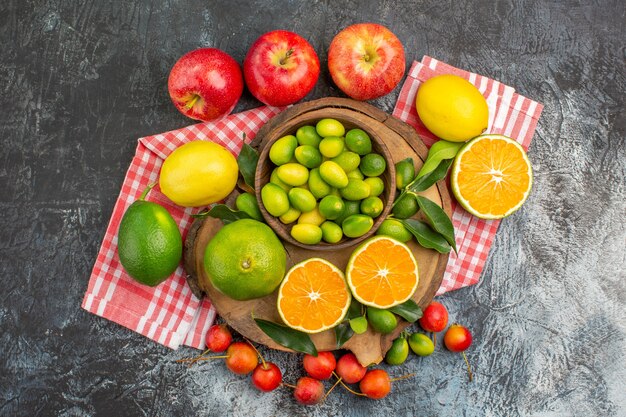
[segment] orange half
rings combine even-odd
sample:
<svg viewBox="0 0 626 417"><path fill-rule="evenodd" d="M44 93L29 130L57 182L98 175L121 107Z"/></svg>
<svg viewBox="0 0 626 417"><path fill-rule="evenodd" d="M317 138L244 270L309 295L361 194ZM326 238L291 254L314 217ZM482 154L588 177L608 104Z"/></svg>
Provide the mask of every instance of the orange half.
<svg viewBox="0 0 626 417"><path fill-rule="evenodd" d="M460 151L456 157L451 172L451 184L454 195L460 204L469 212L477 217L485 219L498 219L508 216L520 208L529 195L532 185L532 170L530 162L523 148L513 139L500 135L480 135L466 144Z"/></svg>
<svg viewBox="0 0 626 417"><path fill-rule="evenodd" d="M347 281L354 298L363 304L383 309L389 308L407 301L416 291L419 281L418 266L412 252L405 244L385 236L377 236L365 242L353 252L347 267L346 274Z"/></svg>
<svg viewBox="0 0 626 417"><path fill-rule="evenodd" d="M287 273L279 289L277 304L278 311L285 324L294 329L309 333L317 333L334 327L340 323L346 315L351 302L351 296L346 284L343 272L326 260L319 258L311 258L293 266Z"/></svg>

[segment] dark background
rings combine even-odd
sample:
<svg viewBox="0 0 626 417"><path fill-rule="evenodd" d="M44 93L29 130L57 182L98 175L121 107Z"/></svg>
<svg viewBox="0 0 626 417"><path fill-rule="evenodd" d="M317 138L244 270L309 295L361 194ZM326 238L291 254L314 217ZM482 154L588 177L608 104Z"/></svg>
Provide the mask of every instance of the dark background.
<svg viewBox="0 0 626 417"><path fill-rule="evenodd" d="M3 0L0 4L0 259L0 415L49 416L317 415L568 416L626 415L626 312L626 242L625 49L625 7L623 1L400 1L366 2L345 0L327 1L60 1ZM522 209L501 224L480 283L441 297L453 319L470 327L476 340L468 352L476 380L469 384L461 356L439 349L430 359L413 358L402 367L388 369L395 376L416 371L415 378L395 384L391 395L379 402L357 398L338 388L323 405L307 408L295 404L287 388L263 396L249 385L249 379L230 374L221 363L208 363L188 369L173 360L197 353L188 348L174 352L115 324L79 309L90 272L138 137L178 128L192 123L174 109L166 85L169 68L185 52L203 46L221 47L241 63L248 47L261 33L283 27L306 37L318 52L324 71L307 99L342 95L332 84L325 64L327 48L334 35L349 24L371 20L388 26L404 42L407 65L427 54L461 68L496 78L546 105L529 152L535 171L534 191ZM291 383L302 374L298 357L266 350L262 352L280 365ZM372 103L391 113L398 90ZM261 105L246 91L235 112Z"/></svg>

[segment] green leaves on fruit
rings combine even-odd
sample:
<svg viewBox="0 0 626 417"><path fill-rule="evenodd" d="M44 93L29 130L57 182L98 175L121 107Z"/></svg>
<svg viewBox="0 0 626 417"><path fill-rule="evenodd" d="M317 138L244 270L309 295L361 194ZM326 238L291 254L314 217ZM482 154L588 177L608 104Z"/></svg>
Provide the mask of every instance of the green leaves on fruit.
<svg viewBox="0 0 626 417"><path fill-rule="evenodd" d="M423 196L416 196L416 199L422 213L424 214L430 225L434 230L443 236L456 252L457 251L453 225L451 220L445 212L440 206Z"/></svg>
<svg viewBox="0 0 626 417"><path fill-rule="evenodd" d="M239 155L237 159L239 170L244 180L245 184L254 189L255 174L259 156L256 150L249 145L250 144L245 143L245 134L244 132L243 143L242 148Z"/></svg>
<svg viewBox="0 0 626 417"><path fill-rule="evenodd" d="M416 178L419 178L430 173L438 167L443 160L453 160L458 152L465 143L463 142L449 142L444 140L440 140L433 144L429 150L427 158L417 175Z"/></svg>
<svg viewBox="0 0 626 417"><path fill-rule="evenodd" d="M425 191L437 182L445 178L451 165L452 165L453 159L448 159L440 162L435 169L428 173L420 177L416 177L411 183L406 186L405 192L410 192L415 194L421 192Z"/></svg>
<svg viewBox="0 0 626 417"><path fill-rule="evenodd" d="M351 324L348 322L343 322L334 328L334 330L336 341L336 347L337 349L341 348L344 344L346 342L352 337L355 332L352 328Z"/></svg>
<svg viewBox="0 0 626 417"><path fill-rule="evenodd" d="M198 218L203 218L208 216L222 220L223 224L227 224L243 219L252 219L246 212L233 209L224 204L216 204L208 210L203 211L191 216Z"/></svg>
<svg viewBox="0 0 626 417"><path fill-rule="evenodd" d="M254 318L254 320L259 328L276 343L292 350L317 356L317 350L310 337L308 334L264 319Z"/></svg>
<svg viewBox="0 0 626 417"><path fill-rule="evenodd" d="M398 315L408 321L412 323L416 321L422 317L422 310L411 298L405 302L389 309L392 312Z"/></svg>
<svg viewBox="0 0 626 417"><path fill-rule="evenodd" d="M406 229L411 232L421 246L429 249L433 249L441 253L449 253L452 248L445 238L439 233L435 231L426 223L415 219L406 219L401 220Z"/></svg>

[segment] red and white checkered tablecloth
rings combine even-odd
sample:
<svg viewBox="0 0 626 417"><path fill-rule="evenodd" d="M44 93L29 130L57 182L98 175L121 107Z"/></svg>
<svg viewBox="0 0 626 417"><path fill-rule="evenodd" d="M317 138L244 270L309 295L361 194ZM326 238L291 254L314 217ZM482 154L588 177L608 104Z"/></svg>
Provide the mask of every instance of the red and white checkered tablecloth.
<svg viewBox="0 0 626 417"><path fill-rule="evenodd" d="M208 300L197 300L187 285L182 265L177 269L171 278L154 288L138 284L124 272L117 254L117 233L121 219L128 206L137 199L147 185L157 181L162 161L178 146L194 140L211 140L223 145L236 155L241 150L243 134L251 141L259 128L282 109L265 106L229 116L217 122L202 123L165 133L141 138L122 186L93 269L82 305L85 310L115 322L171 348L178 348L181 344L204 349L206 331L215 318L215 311ZM414 63L402 89L393 114L414 126L430 146L435 139L420 123L414 108L414 97L420 82L438 73L456 73L472 81L487 98L491 115L488 132L500 133L516 138L524 147L528 147L542 109L542 105L514 93L514 89L492 80L454 68L425 56L421 63ZM477 219L455 206L453 220L456 229L459 254L451 256L439 294L477 283L498 226L498 221L484 221ZM172 215L177 222L184 238L192 220L191 214L198 209L183 208L175 205L162 194L157 186L149 194L147 199L163 205Z"/></svg>

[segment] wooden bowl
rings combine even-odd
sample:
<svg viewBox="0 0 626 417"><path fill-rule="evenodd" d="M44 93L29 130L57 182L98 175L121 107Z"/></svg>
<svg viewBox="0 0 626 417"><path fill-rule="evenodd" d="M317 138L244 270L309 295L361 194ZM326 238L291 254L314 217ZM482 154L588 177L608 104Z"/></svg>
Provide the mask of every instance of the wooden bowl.
<svg viewBox="0 0 626 417"><path fill-rule="evenodd" d="M382 138L377 133L376 127L372 123L381 123L363 115L346 109L329 106L304 113L288 120L269 131L261 139L260 152L255 179L255 193L262 213L268 225L284 240L292 244L305 249L330 251L342 249L360 242L373 235L391 210L396 187L395 176L395 168L392 157ZM262 202L261 193L262 187L269 182L271 173L276 167L269 158L269 150L274 142L286 135L294 135L299 127L306 125L314 125L323 118L331 118L340 121L348 131L354 128L359 128L368 133L372 142L372 152L380 154L385 158L387 168L381 176L385 186L384 193L380 196L384 204L384 208L382 212L374 221L372 228L365 234L356 238L349 238L344 236L340 242L333 244L323 242L313 245L304 244L294 239L290 233L294 223L285 225L277 218L268 213ZM294 111L296 106L290 110Z"/></svg>

